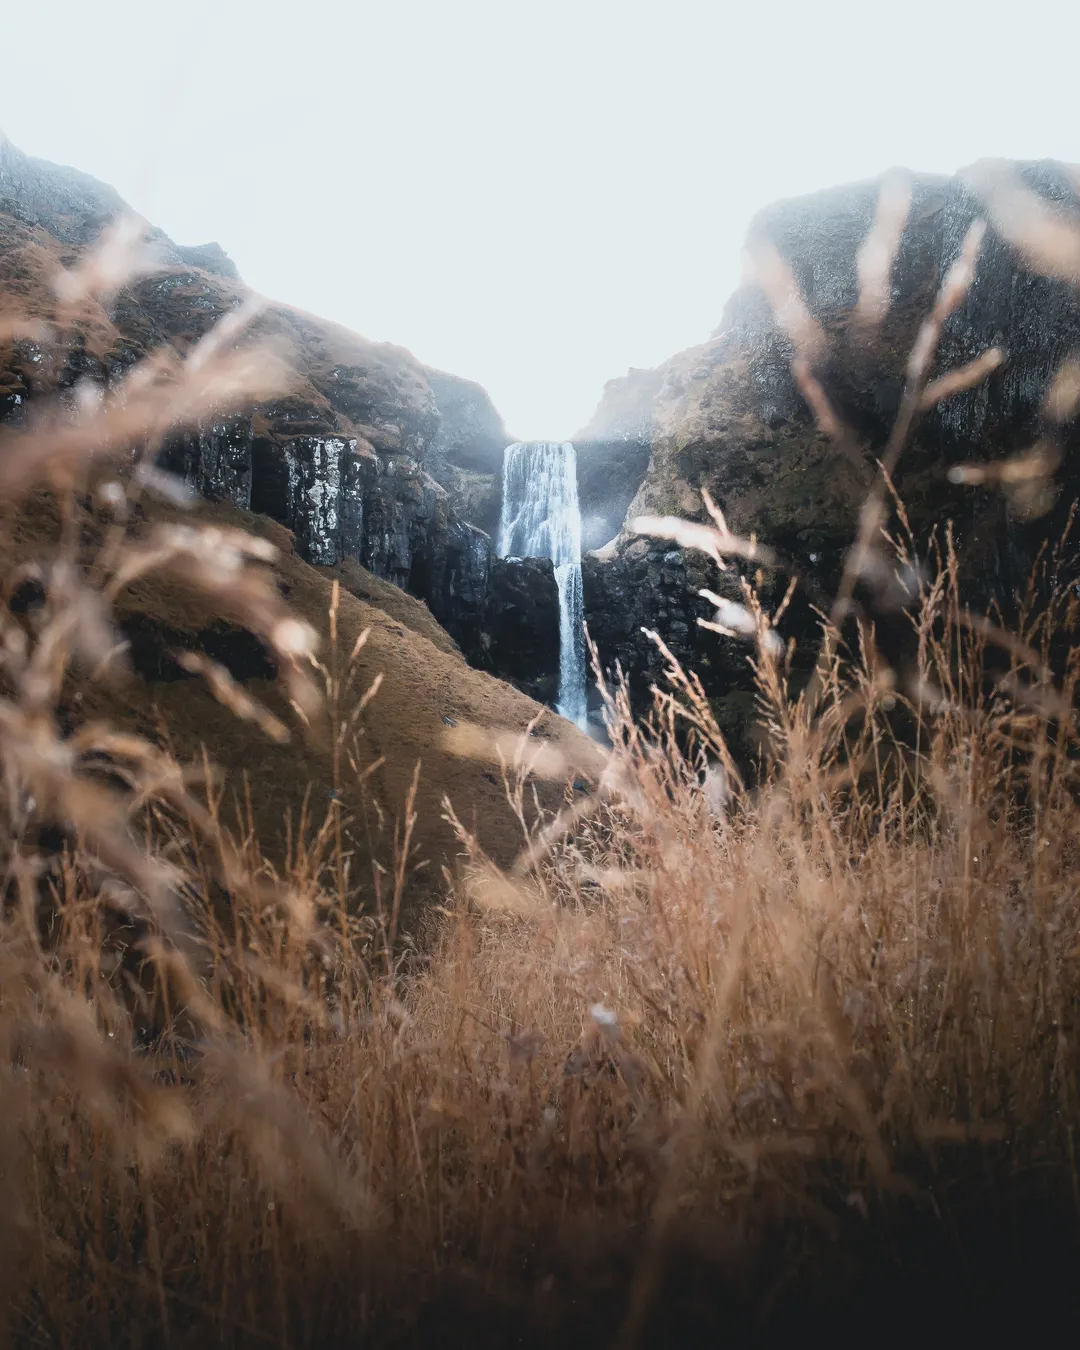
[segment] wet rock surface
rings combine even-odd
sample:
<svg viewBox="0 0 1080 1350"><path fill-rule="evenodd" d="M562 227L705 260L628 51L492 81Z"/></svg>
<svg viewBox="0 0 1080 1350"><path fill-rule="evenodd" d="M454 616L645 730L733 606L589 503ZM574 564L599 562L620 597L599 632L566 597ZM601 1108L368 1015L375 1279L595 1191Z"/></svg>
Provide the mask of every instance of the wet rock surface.
<svg viewBox="0 0 1080 1350"><path fill-rule="evenodd" d="M892 305L881 328L870 337L850 320L858 296L857 253L873 223L880 183L868 182L774 205L755 218L750 233L777 246L829 341L815 373L858 448L846 450L819 433L791 373L792 345L775 323L761 287L745 283L730 301L721 326L709 342L674 357L652 375L650 462L628 514L655 513L705 519L700 489L707 487L737 534L756 536L787 554L821 597L831 594L900 402L910 347L970 224L984 209L963 177L914 179L911 209L892 272ZM1044 431L1040 409L1050 378L1080 347L1080 307L1075 287L1032 273L1011 245L989 229L969 295L947 323L932 375L939 376L998 346L1006 353L1002 365L976 387L947 399L920 419L895 479L917 539L952 520L972 604L1008 599L1023 583L1044 540L1059 538L1069 506L1080 491L1077 424L1063 429L1063 459L1049 498L1033 514L994 490L956 486L947 474L957 463L1001 459L1029 449ZM605 663L622 662L642 698L659 666L640 627L654 626L677 656L696 669L719 708L750 688L745 644L698 629L694 620L702 568L688 555L683 589L672 546L625 536L585 564L585 615ZM1069 220L1080 220L1075 174L1064 166L1046 162L1017 166L1022 180ZM614 382L593 422L633 430L645 421L625 385ZM818 623L802 591L781 625L811 660ZM738 600L739 567L721 576L706 562L704 585ZM785 580L762 575L765 598L778 600Z"/></svg>
<svg viewBox="0 0 1080 1350"><path fill-rule="evenodd" d="M695 592L709 581L708 571L692 556L661 541L638 538L612 564L587 554L583 560L584 604L589 631L607 666L619 662L637 695L646 696L651 683L661 681L665 658L646 630L656 631L696 668L707 665L705 632L696 625L697 616L708 617L710 608Z"/></svg>
<svg viewBox="0 0 1080 1350"><path fill-rule="evenodd" d="M494 558L491 565L488 595L489 616L483 630L488 636L487 669L499 672L540 703L554 704L559 691L559 603L553 562L545 558Z"/></svg>

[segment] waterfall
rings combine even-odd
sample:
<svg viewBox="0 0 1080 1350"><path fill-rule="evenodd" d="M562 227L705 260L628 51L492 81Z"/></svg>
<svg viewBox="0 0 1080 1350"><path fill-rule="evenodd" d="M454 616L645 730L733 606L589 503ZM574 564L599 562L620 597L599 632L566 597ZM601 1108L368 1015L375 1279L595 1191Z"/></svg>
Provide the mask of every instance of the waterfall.
<svg viewBox="0 0 1080 1350"><path fill-rule="evenodd" d="M560 671L557 711L583 728L586 720L586 669L581 562L581 523L577 490L576 455L572 443L520 442L508 446L504 452L502 501L498 548L503 557L549 557L554 563L560 609Z"/></svg>

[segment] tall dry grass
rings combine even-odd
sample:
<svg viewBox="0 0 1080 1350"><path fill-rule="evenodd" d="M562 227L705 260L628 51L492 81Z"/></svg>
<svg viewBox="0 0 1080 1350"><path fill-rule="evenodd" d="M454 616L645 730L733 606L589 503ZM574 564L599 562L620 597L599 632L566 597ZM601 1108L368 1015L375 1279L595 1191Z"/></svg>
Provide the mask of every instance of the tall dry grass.
<svg viewBox="0 0 1080 1350"><path fill-rule="evenodd" d="M1077 1019L1080 973L1075 720L1077 595L1054 589L1050 553L1012 631L966 611L947 535L933 565L886 553L887 472L867 513L811 687L795 692L784 647L748 584L745 605L718 614L721 630L752 639L766 749L758 781L744 784L696 680L673 664L648 720L634 720L624 688L604 689L613 744L599 791L545 818L529 788L541 746L490 744L523 829L518 866L498 870L460 824L461 857L422 944L405 955L396 941L412 805L400 802L398 866L375 894L354 875L342 802L293 832L284 871L272 869L244 821L226 822L220 786L199 787L162 747L102 726L63 731L60 700L121 658L109 608L128 578L160 567L257 632L276 651L295 726L257 707L220 671L192 658L220 696L269 735L328 734L344 782L363 699L346 652L316 654L273 590L262 546L197 526L137 532L132 497L155 486L153 451L185 405L176 392L193 378L241 402L253 392L239 375L266 369L233 327L199 369L155 367L137 380L165 380L167 408L140 425L143 470L127 462L132 435L123 398L56 406L47 421L0 444L0 476L12 492L43 478L59 503L56 548L33 575L39 603L6 609L0 723L6 892L0 935L4 1335L34 1346L547 1342L555 1336L630 1345L804 1329L817 1308L836 1332L848 1307L880 1339L943 1292L965 1319L1044 1298L1065 1309L1080 1208ZM913 664L901 677L882 666L869 621L850 623L854 584L883 559L911 622ZM715 515L693 538L721 563L755 552ZM71 303L124 275L114 264L61 288ZM905 404L912 416L925 396L930 359L923 351ZM805 388L825 407L803 322Z"/></svg>

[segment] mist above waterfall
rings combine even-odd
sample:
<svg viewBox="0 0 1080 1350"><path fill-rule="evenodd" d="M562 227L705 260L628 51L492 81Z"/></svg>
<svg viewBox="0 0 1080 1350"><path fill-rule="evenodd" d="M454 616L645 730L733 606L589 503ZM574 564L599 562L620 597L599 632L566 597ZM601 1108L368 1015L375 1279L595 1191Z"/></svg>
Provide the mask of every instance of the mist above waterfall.
<svg viewBox="0 0 1080 1350"><path fill-rule="evenodd" d="M516 442L504 451L502 506L498 544L499 553L505 557L543 557L552 559L558 590L560 618L560 669L558 709L565 718L584 728L586 716L585 675L586 671L581 560L581 519L578 501L576 455L570 442Z"/></svg>

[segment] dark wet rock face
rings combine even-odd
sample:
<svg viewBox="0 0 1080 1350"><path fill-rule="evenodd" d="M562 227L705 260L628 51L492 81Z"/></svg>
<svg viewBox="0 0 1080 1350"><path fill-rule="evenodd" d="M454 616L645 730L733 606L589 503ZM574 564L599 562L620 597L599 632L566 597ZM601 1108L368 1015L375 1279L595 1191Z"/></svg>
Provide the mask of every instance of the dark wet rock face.
<svg viewBox="0 0 1080 1350"><path fill-rule="evenodd" d="M357 437L331 436L256 436L248 419L185 438L166 458L166 463L205 497L226 499L282 522L294 533L296 551L308 561L327 568L351 560L423 600L471 663L531 691L558 679L558 595L552 570L496 558L489 534L458 517L448 493L411 456L378 454ZM521 614L529 614L539 626L533 635L522 626Z"/></svg>
<svg viewBox="0 0 1080 1350"><path fill-rule="evenodd" d="M790 372L791 349L758 285L744 284L728 304L722 325L711 340L674 358L653 375L651 460L628 514L659 513L705 519L700 489L707 487L736 533L755 536L787 553L824 596L831 594L900 401L910 348L970 224L984 208L960 177L915 179L911 211L892 271L892 306L879 331L869 338L850 321L858 295L856 255L874 220L879 184L870 182L777 204L756 217L751 235L772 242L787 262L813 314L827 333L829 350L815 371L840 418L855 432L861 448L846 453L818 431ZM949 398L920 419L895 478L917 538L953 520L972 604L1008 597L1024 583L1039 546L1059 536L1069 504L1080 492L1076 424L1064 431L1065 453L1050 509L1030 519L995 490L959 487L947 475L957 463L999 459L1028 449L1044 430L1040 409L1051 375L1080 348L1080 306L1075 288L1034 274L1006 241L989 229L968 298L948 321L932 374L936 376L974 360L994 345L1006 352L1004 363L977 387ZM677 656L697 669L718 705L749 688L745 645L698 629L692 621L701 569L693 561L681 601L672 546L625 538L585 564L586 617L605 662L623 661L642 697L657 669L639 627L654 626ZM1024 182L1068 218L1080 220L1073 176L1063 165L1043 163L1018 166ZM817 622L803 594L789 611L781 630L798 638L806 661L812 660ZM722 575L706 564L709 588L738 600L738 570ZM764 575L765 595L778 600L783 580Z"/></svg>
<svg viewBox="0 0 1080 1350"><path fill-rule="evenodd" d="M544 558L519 559L497 558L491 562L488 630L490 634L489 669L501 671L520 688L541 702L553 705L558 695L560 624L558 593L552 560Z"/></svg>
<svg viewBox="0 0 1080 1350"><path fill-rule="evenodd" d="M557 684L558 658L557 592L552 569L496 558L489 534L457 516L449 494L412 456L379 454L357 436L258 436L247 418L184 439L169 451L164 462L205 497L222 498L276 519L293 531L297 552L308 561L327 568L351 560L423 600L472 665L508 679L529 692ZM539 627L531 635L521 621L527 613Z"/></svg>
<svg viewBox="0 0 1080 1350"><path fill-rule="evenodd" d="M175 441L162 456L163 466L184 480L188 487L209 499L229 501L242 509L251 509L253 436L250 419L240 419L235 421L215 423L203 430L186 434Z"/></svg>
<svg viewBox="0 0 1080 1350"><path fill-rule="evenodd" d="M279 305L261 314L253 335L270 340L287 358L294 377L289 394L234 418L213 419L172 439L162 450L161 463L198 495L268 515L293 532L297 554L313 564L329 567L352 561L420 597L474 665L540 689L558 668L557 597L551 570L494 559L490 535L497 527L505 430L486 393L476 384L425 368L402 348L368 341L335 325ZM110 309L59 349L21 340L0 352L0 420L19 421L28 403L70 389L81 380L107 385L160 345L185 352L249 295L230 259L217 244L180 248L158 230L150 233L161 269L119 291ZM49 313L56 273L72 267L126 207L114 191L83 174L26 157L0 137L0 292L35 316Z"/></svg>
<svg viewBox="0 0 1080 1350"><path fill-rule="evenodd" d="M433 503L441 517L441 523L422 537L412 556L411 570L402 585L425 600L435 617L453 637L470 663L491 669L486 658L490 636L488 622L490 601L489 579L493 556L488 536L476 528L449 516L444 499L434 499Z"/></svg>
<svg viewBox="0 0 1080 1350"><path fill-rule="evenodd" d="M606 665L620 664L638 695L647 696L650 684L662 681L664 658L645 630L659 631L667 644L686 656L692 669L708 668L706 632L696 625L697 616L708 617L711 609L695 592L713 581L707 566L664 541L637 538L611 563L588 554L583 558L583 591L586 623Z"/></svg>

